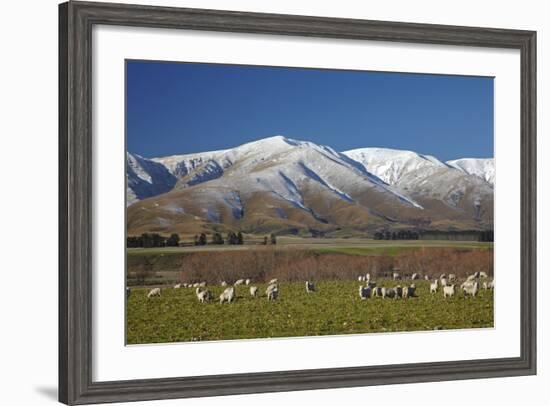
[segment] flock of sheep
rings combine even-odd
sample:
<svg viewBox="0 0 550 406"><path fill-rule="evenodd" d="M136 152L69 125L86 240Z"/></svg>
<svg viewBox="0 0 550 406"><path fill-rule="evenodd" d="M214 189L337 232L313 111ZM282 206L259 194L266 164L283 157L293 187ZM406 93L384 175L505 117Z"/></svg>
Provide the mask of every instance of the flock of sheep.
<svg viewBox="0 0 550 406"><path fill-rule="evenodd" d="M414 297L416 294L416 286L413 282L411 285L403 287L399 285L393 287L377 287L375 282L371 280L370 274L358 276L358 282L367 282L359 287L359 295L361 299L365 299L376 296L384 298L403 298ZM481 279L488 279L487 273L483 272L477 272L468 276L464 282L460 285L460 290L462 290L466 298L468 296L475 297L479 291L481 286L486 290L493 290L495 285L494 280L485 280L480 284ZM458 280L455 274L442 274L430 283L430 294L436 294L441 286L444 298L453 297L456 293L456 283ZM395 272L390 276L394 281L403 279L400 273ZM420 275L416 272L409 276L411 280L416 280L420 279ZM423 279L430 281L431 279L429 275L425 275ZM408 274L404 278L409 279Z"/></svg>
<svg viewBox="0 0 550 406"><path fill-rule="evenodd" d="M195 293L199 303L205 303L210 301L214 298L212 292L206 288L206 282L199 282L195 283L179 283L173 286L174 289L187 288L195 288ZM219 304L232 303L236 297L236 291L235 286L242 285L250 285L251 281L250 279L240 279L230 286L224 281L221 282L221 286L226 288L219 296ZM277 299L279 295L278 279L272 279L269 283L266 289L266 296L269 301L273 301ZM157 297L161 297L161 288L157 287L150 290L147 295L148 298ZM257 297L259 290L257 286L249 286L249 292L252 297ZM131 289L127 287L126 290L126 298L129 298L131 294Z"/></svg>
<svg viewBox="0 0 550 406"><path fill-rule="evenodd" d="M359 296L361 300L376 297L397 299L416 297L416 283L404 286L398 285L394 287L379 287L371 278L369 273L358 276L358 282L365 282L359 286ZM488 276L485 272L477 272L465 278L467 279L459 286L465 296L475 297L481 288L488 290L494 289L495 283L493 279L489 281ZM455 274L442 274L430 283L430 294L436 294L441 287L444 298L453 297L456 293L458 280ZM188 288L195 288L195 293L199 303L205 303L213 300L213 293L206 288L206 282L198 282L196 283L179 283L174 285L173 289ZM219 304L235 302L236 297L236 286L243 285L251 285L251 279L240 279L230 286L223 280L220 285L227 288L219 295ZM279 284L277 278L269 281L265 292L268 301L275 301L279 296ZM305 281L305 288L307 294L317 292L316 284L311 281ZM148 293L147 298L161 296L161 288L152 288ZM259 291L258 286L249 286L249 292L252 297L257 297ZM417 272L411 275L405 275L403 279L417 280L421 278ZM395 272L390 275L393 281L403 280L400 273ZM126 288L127 299L131 294L130 288ZM424 280L431 281L430 275L425 275Z"/></svg>

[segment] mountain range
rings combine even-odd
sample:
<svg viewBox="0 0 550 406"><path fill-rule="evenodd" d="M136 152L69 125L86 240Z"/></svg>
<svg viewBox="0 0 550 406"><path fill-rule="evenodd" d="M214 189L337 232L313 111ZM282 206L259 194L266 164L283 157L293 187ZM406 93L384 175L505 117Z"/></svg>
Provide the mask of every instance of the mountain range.
<svg viewBox="0 0 550 406"><path fill-rule="evenodd" d="M127 153L127 230L130 236L144 232L177 233L189 235L205 232L238 230L255 234L275 233L284 234L348 236L369 233L384 229L477 230L493 229L494 160L469 158L443 162L434 157L409 151L380 148L364 148L339 152L330 147L276 135L229 149L148 159L135 154Z"/></svg>

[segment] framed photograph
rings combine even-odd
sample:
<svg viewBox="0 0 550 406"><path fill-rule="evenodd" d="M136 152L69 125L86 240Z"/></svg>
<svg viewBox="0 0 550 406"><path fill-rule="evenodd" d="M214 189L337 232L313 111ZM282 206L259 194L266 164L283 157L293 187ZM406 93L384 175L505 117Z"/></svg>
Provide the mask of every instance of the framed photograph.
<svg viewBox="0 0 550 406"><path fill-rule="evenodd" d="M59 7L59 202L60 267L59 272L59 401L69 404L146 400L525 375L536 374L536 32L528 31L68 1Z"/></svg>

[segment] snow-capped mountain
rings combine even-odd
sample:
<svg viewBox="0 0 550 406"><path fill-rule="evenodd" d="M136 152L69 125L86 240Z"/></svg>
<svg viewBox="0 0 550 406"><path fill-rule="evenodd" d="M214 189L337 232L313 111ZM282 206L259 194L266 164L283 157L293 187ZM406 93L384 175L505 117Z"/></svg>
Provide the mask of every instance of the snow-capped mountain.
<svg viewBox="0 0 550 406"><path fill-rule="evenodd" d="M127 206L135 202L143 199L165 193L171 190L174 186L176 182L176 177L169 172L164 165L160 164L148 159L142 157L136 154L126 152L127 182Z"/></svg>
<svg viewBox="0 0 550 406"><path fill-rule="evenodd" d="M480 179L449 166L432 157L405 151L370 148L339 153L330 147L278 136L263 139L225 150L152 159L146 162L165 168L161 177L163 192L130 206L128 212L128 232L159 231L175 231L191 233L222 225L250 232L278 231L295 233L304 230L334 231L339 230L366 230L390 224L415 225L437 224L449 220L452 227L462 222L465 227L483 227L492 222L492 186ZM142 161L137 160L141 172L129 164L129 170L140 174L140 194L129 183L129 192L140 198L143 182L153 178ZM136 178L129 173L128 180Z"/></svg>
<svg viewBox="0 0 550 406"><path fill-rule="evenodd" d="M447 164L468 174L477 176L483 179L492 185L494 185L495 176L495 172L494 159L492 158L483 159L477 158L464 158L462 159L447 161Z"/></svg>
<svg viewBox="0 0 550 406"><path fill-rule="evenodd" d="M358 162L368 171L377 176L385 182L391 185L398 183L401 177L412 171L422 168L445 167L446 165L433 156L427 155L422 155L411 151L382 148L361 148L343 152L345 155Z"/></svg>

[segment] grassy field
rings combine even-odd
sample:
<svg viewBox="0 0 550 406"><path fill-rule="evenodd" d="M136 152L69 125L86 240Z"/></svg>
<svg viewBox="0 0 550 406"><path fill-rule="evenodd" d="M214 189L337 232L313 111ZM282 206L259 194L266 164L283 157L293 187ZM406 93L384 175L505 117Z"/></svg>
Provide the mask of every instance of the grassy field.
<svg viewBox="0 0 550 406"><path fill-rule="evenodd" d="M272 247L277 250L294 249L305 249L320 252L339 252L357 255L379 255L388 254L395 255L403 251L427 248L452 248L475 249L488 249L493 247L493 242L455 241L431 240L405 240L395 241L360 239L311 238L289 237L278 237L277 245ZM245 251L262 247L256 243L241 245L215 245L180 247L150 248L131 248L127 250L128 256L153 255L180 255L193 252L240 251Z"/></svg>
<svg viewBox="0 0 550 406"><path fill-rule="evenodd" d="M441 292L433 295L429 294L429 282L417 281L417 297L408 299L389 299L375 298L360 300L358 293L359 282L347 281L318 282L316 293L306 294L303 282L283 283L279 286L280 294L278 301L268 302L265 296L265 284L259 284L261 296L256 298L250 297L248 286L237 286L237 302L222 305L216 300L210 303L199 304L193 288L163 289L161 297L147 299L148 288L134 288L127 304L127 344L222 340L279 337L311 336L362 333L493 327L493 291L483 291L475 298L465 298L460 294L450 299L444 299ZM216 299L224 288L220 286L208 287ZM379 286L395 286L396 282L379 280Z"/></svg>

